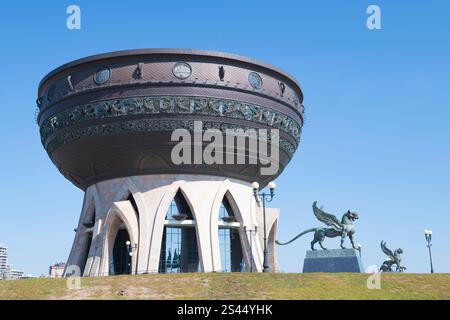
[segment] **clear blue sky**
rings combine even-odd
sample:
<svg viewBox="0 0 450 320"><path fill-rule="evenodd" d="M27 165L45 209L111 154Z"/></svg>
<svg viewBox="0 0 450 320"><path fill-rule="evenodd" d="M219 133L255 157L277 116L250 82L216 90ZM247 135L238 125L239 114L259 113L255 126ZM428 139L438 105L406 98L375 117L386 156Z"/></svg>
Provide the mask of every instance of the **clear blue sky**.
<svg viewBox="0 0 450 320"><path fill-rule="evenodd" d="M327 211L340 215L348 209L359 211L356 240L363 244L363 262L365 266L381 263L384 257L378 244L384 239L392 248L404 248L404 262L410 272L428 272L429 265L423 232L424 227L433 229L433 254L436 272L450 272L450 30L450 1L323 1L224 1L20 1L2 2L0 14L1 56L0 89L3 115L1 129L1 185L0 242L8 245L13 266L33 275L45 274L50 264L68 258L80 212L83 193L61 176L49 159L40 142L38 128L34 121L35 102L38 83L47 72L64 63L88 55L122 49L157 47L192 48L225 51L253 57L278 66L294 76L302 85L305 97L306 119L301 146L289 166L277 181L279 187L272 205L281 208L279 231L280 240L286 240L301 230L320 225L312 215L311 203L316 199ZM289 246L280 248L278 258L282 271L299 271L310 240L308 235ZM369 4L378 4L382 11L382 31L369 31L366 27L366 9ZM82 29L70 31L66 27L66 7L71 4L80 5L82 13ZM338 239L327 239L326 246L338 247Z"/></svg>

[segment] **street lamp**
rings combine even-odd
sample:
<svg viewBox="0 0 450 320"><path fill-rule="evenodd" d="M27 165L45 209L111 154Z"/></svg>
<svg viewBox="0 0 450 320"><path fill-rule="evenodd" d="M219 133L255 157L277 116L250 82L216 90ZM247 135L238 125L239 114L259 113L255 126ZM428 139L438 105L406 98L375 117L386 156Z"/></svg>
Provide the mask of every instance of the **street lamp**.
<svg viewBox="0 0 450 320"><path fill-rule="evenodd" d="M358 243L357 245L360 257L361 259L361 254L362 244Z"/></svg>
<svg viewBox="0 0 450 320"><path fill-rule="evenodd" d="M133 256L133 252L137 249L137 244L135 244L132 246L131 247L131 242L129 240L125 242L127 250L128 253L131 258Z"/></svg>
<svg viewBox="0 0 450 320"><path fill-rule="evenodd" d="M274 196L274 191L276 187L276 185L272 180L268 185L270 192L269 194L264 193L259 193L259 183L255 182L252 183L253 193L254 196L257 202L262 201L263 207L263 216L264 238L264 251L263 268L263 272L268 272L270 271L268 259L267 240L266 219L265 206L265 202L271 202Z"/></svg>
<svg viewBox="0 0 450 320"><path fill-rule="evenodd" d="M131 242L128 240L125 242L127 251L131 259L132 255L133 257L133 253L137 248L137 244L131 245ZM130 273L131 271L131 260L128 264L128 265L130 269Z"/></svg>
<svg viewBox="0 0 450 320"><path fill-rule="evenodd" d="M253 265L254 261L252 247L252 236L257 234L257 226L254 227L254 229L248 228L245 226L244 225L244 230L246 234L249 239L250 255L250 272L253 272Z"/></svg>
<svg viewBox="0 0 450 320"><path fill-rule="evenodd" d="M429 250L429 255L431 271L432 275L434 273L432 260L431 247L432 246L431 242L432 234L432 230L425 229L424 231L426 242L427 240L427 246Z"/></svg>

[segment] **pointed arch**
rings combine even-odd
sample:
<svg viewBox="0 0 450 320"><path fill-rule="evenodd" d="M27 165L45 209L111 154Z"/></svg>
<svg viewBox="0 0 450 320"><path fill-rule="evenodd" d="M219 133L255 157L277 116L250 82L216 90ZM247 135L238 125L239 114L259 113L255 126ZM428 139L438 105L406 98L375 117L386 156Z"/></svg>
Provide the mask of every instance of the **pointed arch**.
<svg viewBox="0 0 450 320"><path fill-rule="evenodd" d="M236 218L233 210L232 209L230 202L229 202L227 194L226 193L222 200L219 211L219 220L231 222L236 221Z"/></svg>
<svg viewBox="0 0 450 320"><path fill-rule="evenodd" d="M235 193L229 180L227 178L221 185L217 191L210 211L210 229L212 232L214 228L217 227L217 222L219 218L220 207L225 196L229 203L234 214L236 218L237 222L241 223L244 226L251 223L251 221L245 221L244 216L240 213L243 212L243 208L240 208L237 201L235 200L237 197Z"/></svg>
<svg viewBox="0 0 450 320"><path fill-rule="evenodd" d="M149 219L150 219L144 197L140 190L136 184L133 177L128 177L123 179L123 182L113 197L113 202L128 201L131 205L135 214L138 224L138 237L136 253L135 252L136 260L136 268L137 272L145 272L147 269L147 263L149 255L149 242L150 238L147 226L150 224Z"/></svg>
<svg viewBox="0 0 450 320"><path fill-rule="evenodd" d="M187 204L192 214L193 220L197 220L197 216L198 212L194 206L190 199L192 198L191 191L185 187L185 181L176 181L164 194L157 208L155 218L153 222L153 226L152 235L156 226L156 222L163 221L170 206L172 201L175 197L178 192L180 192Z"/></svg>
<svg viewBox="0 0 450 320"><path fill-rule="evenodd" d="M165 220L175 220L179 219L190 220L194 220L192 210L183 194L179 188L171 202L169 207L166 213Z"/></svg>
<svg viewBox="0 0 450 320"><path fill-rule="evenodd" d="M131 204L129 201L123 201L119 202L114 202L107 215L104 226L105 229L103 243L103 257L101 271L101 275L107 275L112 273L114 263L113 259L114 255L114 246L119 230L126 229L131 243L133 245L138 243L138 236L139 232L138 227L138 222ZM137 255L132 255L131 264L133 273L137 273Z"/></svg>
<svg viewBox="0 0 450 320"><path fill-rule="evenodd" d="M201 244L199 240L199 236L196 216L198 212L191 201L192 195L190 190L184 187L186 183L184 180L174 181L163 195L160 201L156 211L151 232L152 236L150 243L151 251L148 261L148 269L155 273L160 267L161 253L164 245L163 238L168 232L164 233L166 222L166 216L173 199L179 194L182 196L192 216L192 221L183 221L179 223L185 225L190 224L193 231L191 238L195 237L197 256L198 254L198 260L200 270L204 270L203 260L202 255Z"/></svg>
<svg viewBox="0 0 450 320"><path fill-rule="evenodd" d="M230 182L227 178L221 185L216 193L210 212L210 242L211 246L213 270L217 271L222 270L224 266L222 262L223 258L221 252L221 245L227 237L234 238L233 244L229 243L230 246L235 245L235 252L237 252L237 242L239 242L242 254L244 264L248 266L251 260L249 254L249 242L244 230L249 221L244 221L242 211L237 202ZM235 224L230 227L234 228L234 231L220 231L224 221L220 217L221 205L228 206L228 210L232 209L231 211L234 218L227 222ZM234 266L232 270L237 270ZM224 198L226 202L224 205Z"/></svg>
<svg viewBox="0 0 450 320"><path fill-rule="evenodd" d="M199 267L200 259L198 247L199 247L196 226L192 211L185 196L179 187L168 208L165 218L165 223L163 230L158 269L158 273L189 272L195 272L199 271Z"/></svg>

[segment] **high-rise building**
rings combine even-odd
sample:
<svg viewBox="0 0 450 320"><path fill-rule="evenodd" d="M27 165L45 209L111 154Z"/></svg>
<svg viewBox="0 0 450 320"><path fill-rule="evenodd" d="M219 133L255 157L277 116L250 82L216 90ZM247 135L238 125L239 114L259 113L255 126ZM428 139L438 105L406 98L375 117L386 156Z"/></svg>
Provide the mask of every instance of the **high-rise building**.
<svg viewBox="0 0 450 320"><path fill-rule="evenodd" d="M5 273L6 273L8 265L8 258L7 249L4 245L0 244L0 279L3 279Z"/></svg>
<svg viewBox="0 0 450 320"><path fill-rule="evenodd" d="M6 267L7 263L7 248L1 244L0 245L0 270L2 270Z"/></svg>
<svg viewBox="0 0 450 320"><path fill-rule="evenodd" d="M14 280L19 279L23 277L23 272L15 269L11 267L8 263L8 256L7 247L1 244L0 245L0 280Z"/></svg>

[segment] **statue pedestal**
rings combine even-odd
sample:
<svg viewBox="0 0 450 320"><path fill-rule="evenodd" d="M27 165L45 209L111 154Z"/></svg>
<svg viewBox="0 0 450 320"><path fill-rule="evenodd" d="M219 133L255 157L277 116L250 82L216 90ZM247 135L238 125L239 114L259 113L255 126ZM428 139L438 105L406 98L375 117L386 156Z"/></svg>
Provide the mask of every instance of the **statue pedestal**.
<svg viewBox="0 0 450 320"><path fill-rule="evenodd" d="M303 273L318 272L346 272L363 273L363 266L358 251L354 249L333 249L329 250L308 250L304 260Z"/></svg>

